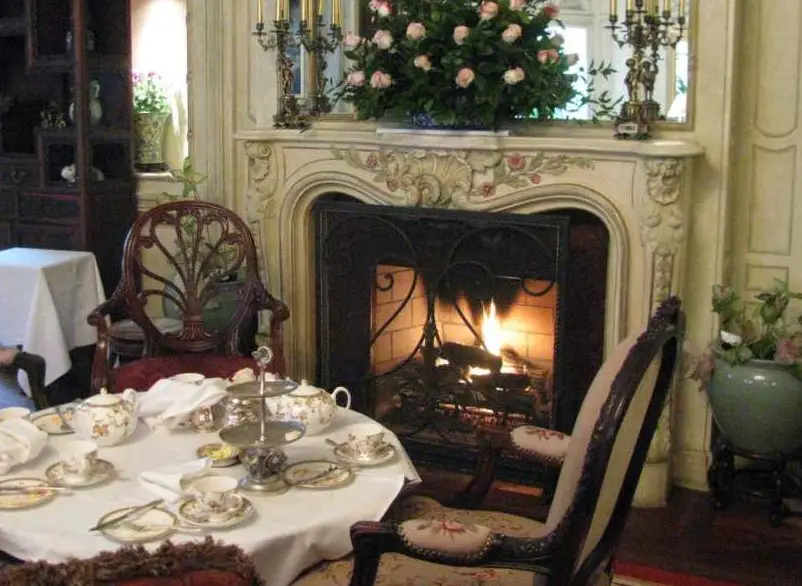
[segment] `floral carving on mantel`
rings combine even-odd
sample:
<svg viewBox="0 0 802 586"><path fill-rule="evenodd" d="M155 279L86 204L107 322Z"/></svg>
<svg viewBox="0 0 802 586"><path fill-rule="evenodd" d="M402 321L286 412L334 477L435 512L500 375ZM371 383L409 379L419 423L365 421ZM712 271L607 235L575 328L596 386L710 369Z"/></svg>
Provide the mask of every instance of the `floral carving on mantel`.
<svg viewBox="0 0 802 586"><path fill-rule="evenodd" d="M274 195L277 185L277 177L274 169L275 165L272 146L264 142L249 141L244 144L248 162L248 190L246 198L246 211L248 220L258 220L265 212L268 217L274 217L276 213Z"/></svg>
<svg viewBox="0 0 802 586"><path fill-rule="evenodd" d="M366 153L362 153L353 148L342 150L332 145L331 151L335 158L344 161L353 167L372 173L374 182L384 184L393 198L406 205L441 208L456 207L472 198L488 198L496 195L499 188L503 186L516 190L539 184L545 175L561 175L572 167L592 170L593 162L586 158L538 153L524 155L517 153L506 155L496 151L471 150L439 153L423 149L395 150L384 148Z"/></svg>
<svg viewBox="0 0 802 586"><path fill-rule="evenodd" d="M684 237L684 217L680 203L683 178L684 160L669 158L649 160L645 163L647 195L642 202L641 211L642 234L645 242L653 256L653 279L652 304L657 305L671 294L675 261Z"/></svg>

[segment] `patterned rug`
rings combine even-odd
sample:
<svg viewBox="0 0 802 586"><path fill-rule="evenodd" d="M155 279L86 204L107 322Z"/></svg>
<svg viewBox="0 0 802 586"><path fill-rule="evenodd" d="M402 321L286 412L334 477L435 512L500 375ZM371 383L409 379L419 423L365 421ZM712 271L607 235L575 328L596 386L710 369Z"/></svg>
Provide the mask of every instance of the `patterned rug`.
<svg viewBox="0 0 802 586"><path fill-rule="evenodd" d="M626 562L615 562L614 567L614 573L615 577L613 582L614 586L745 586L736 582L715 580L691 575L672 572Z"/></svg>

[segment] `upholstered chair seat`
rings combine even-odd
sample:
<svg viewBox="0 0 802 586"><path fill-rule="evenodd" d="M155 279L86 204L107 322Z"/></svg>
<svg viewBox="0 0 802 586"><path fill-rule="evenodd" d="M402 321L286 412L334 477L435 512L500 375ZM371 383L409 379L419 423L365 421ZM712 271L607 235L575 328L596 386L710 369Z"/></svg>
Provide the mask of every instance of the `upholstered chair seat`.
<svg viewBox="0 0 802 586"><path fill-rule="evenodd" d="M183 373L199 373L209 378L229 378L240 369L251 368L258 373L258 367L256 361L249 357L225 355L186 354L177 356L161 357L147 357L118 367L111 372L111 392L121 392L128 388L132 388L138 391L146 391L159 380Z"/></svg>
<svg viewBox="0 0 802 586"><path fill-rule="evenodd" d="M552 466L558 466L562 465L569 446L571 435L554 430L532 425L524 425L514 429L510 434L511 443L514 448L533 459Z"/></svg>

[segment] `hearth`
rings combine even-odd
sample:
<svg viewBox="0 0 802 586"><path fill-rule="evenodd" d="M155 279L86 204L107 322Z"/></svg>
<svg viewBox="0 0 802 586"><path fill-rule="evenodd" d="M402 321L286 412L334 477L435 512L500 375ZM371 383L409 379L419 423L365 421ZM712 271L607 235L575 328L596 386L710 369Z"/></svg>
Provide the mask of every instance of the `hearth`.
<svg viewBox="0 0 802 586"><path fill-rule="evenodd" d="M528 423L569 432L588 386L601 362L603 350L608 233L601 222L591 214L570 210L530 215L364 205L344 196L325 196L315 204L318 325L318 371L321 384L329 388L342 384L352 389L355 407L385 424L399 436L415 462L457 471L470 471L476 460L476 427L507 428ZM507 454L501 465L500 478L534 484L542 482L543 474L529 463Z"/></svg>

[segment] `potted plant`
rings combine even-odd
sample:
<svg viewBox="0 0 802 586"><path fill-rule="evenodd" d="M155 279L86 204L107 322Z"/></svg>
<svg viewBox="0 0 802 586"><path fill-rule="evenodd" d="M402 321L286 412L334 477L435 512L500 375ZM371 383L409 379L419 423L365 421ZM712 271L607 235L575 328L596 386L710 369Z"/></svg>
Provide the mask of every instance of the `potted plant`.
<svg viewBox="0 0 802 586"><path fill-rule="evenodd" d="M555 5L538 0L436 0L401 0L395 1L371 0L368 5L376 31L370 39L348 34L344 40L345 54L353 63L347 72L338 97L354 105L357 117L363 119L391 116L411 119L414 125L459 128L498 128L505 123L521 117L547 119L570 104L581 106L591 101L589 96L579 96L574 86L579 74L568 72L578 59L576 54L566 55L563 50L564 38L553 31L559 11ZM609 74L612 70L602 65L602 70L593 68L593 73ZM605 96L601 103L611 101Z"/></svg>
<svg viewBox="0 0 802 586"><path fill-rule="evenodd" d="M205 273L195 276L200 287L212 287L215 291L209 295L203 310L204 329L209 332L222 330L230 323L238 305L238 294L242 285L241 274L233 274L228 270L234 256L234 250L230 247L223 245L216 249L211 246L218 241L211 225L199 226L194 216L183 217L180 227L182 234L181 240L176 239L176 261L182 268L185 275L195 272L185 270L190 263L190 253L185 247L197 242L208 251L210 261L201 264ZM200 201L198 187L206 181L207 175L197 172L194 168L190 157L185 157L182 168L170 170L171 177L181 185L181 192L176 194L162 192L159 203L175 202L188 199ZM163 309L165 316L179 320L183 312L169 298L163 297ZM179 274L171 275L170 284L164 288L173 287L180 290L184 287Z"/></svg>
<svg viewBox="0 0 802 586"><path fill-rule="evenodd" d="M167 168L164 155L164 138L166 125L171 115L171 109L166 93L159 76L154 71L146 74L138 73L132 73L133 90L134 128L136 144L135 159L135 166L139 169L145 171L163 171Z"/></svg>
<svg viewBox="0 0 802 586"><path fill-rule="evenodd" d="M699 380L707 391L714 419L725 438L737 448L758 455L788 454L802 448L802 326L802 317L792 322L785 317L791 299L802 299L802 294L790 291L787 283L778 281L773 289L759 293L752 302L745 302L733 288L719 285L714 286L712 302L713 310L719 317L721 330L719 336L692 366L691 377Z"/></svg>

